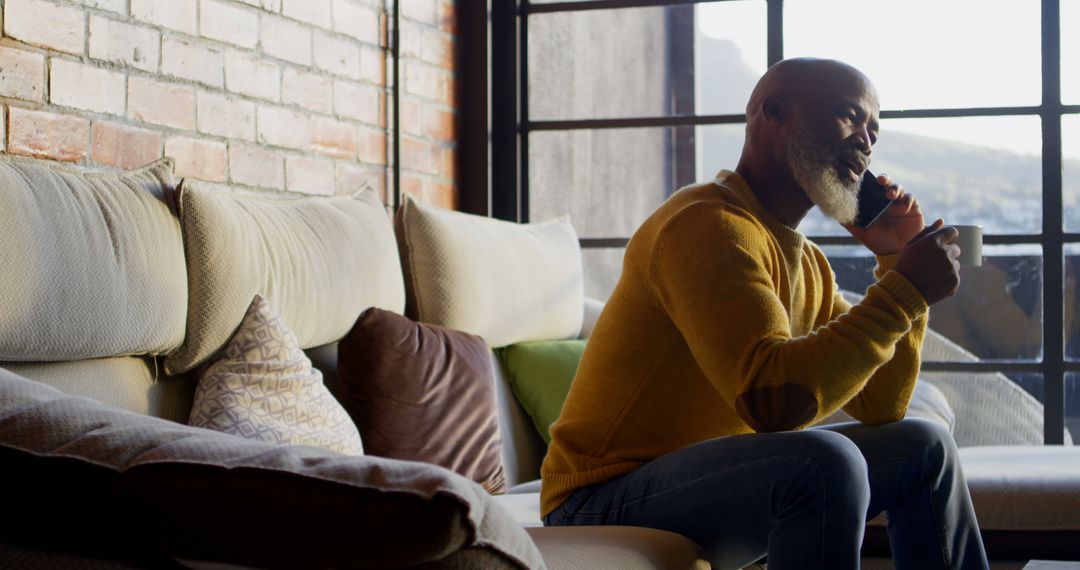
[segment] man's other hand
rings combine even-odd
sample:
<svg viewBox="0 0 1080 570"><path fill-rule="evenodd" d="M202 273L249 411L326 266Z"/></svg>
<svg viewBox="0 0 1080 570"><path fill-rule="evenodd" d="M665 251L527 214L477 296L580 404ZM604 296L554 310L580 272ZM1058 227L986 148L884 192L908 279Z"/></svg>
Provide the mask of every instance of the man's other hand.
<svg viewBox="0 0 1080 570"><path fill-rule="evenodd" d="M885 211L870 227L865 229L852 225L844 226L850 233L876 255L888 255L902 252L908 243L924 229L924 219L917 200L913 195L905 193L902 187L896 184L884 173L876 178L887 188L886 197L894 202Z"/></svg>
<svg viewBox="0 0 1080 570"><path fill-rule="evenodd" d="M933 304L953 295L959 287L959 261L960 249L955 243L959 235L958 231L952 227L943 227L944 223L940 218L913 238L903 250L895 269L917 288L928 304Z"/></svg>

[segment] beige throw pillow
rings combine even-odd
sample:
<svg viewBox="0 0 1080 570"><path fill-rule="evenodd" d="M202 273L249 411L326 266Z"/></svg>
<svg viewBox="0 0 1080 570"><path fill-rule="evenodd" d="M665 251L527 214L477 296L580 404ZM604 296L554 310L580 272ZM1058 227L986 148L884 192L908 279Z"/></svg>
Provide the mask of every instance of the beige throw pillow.
<svg viewBox="0 0 1080 570"><path fill-rule="evenodd" d="M337 341L349 331L358 316L371 305L398 312L404 310L405 295L397 245L389 216L373 189L368 189L351 196L311 196L283 198L234 194L217 191L184 181L179 192L179 206L190 296L187 312L187 333L180 348L166 355L165 368L168 374L182 373L206 362L225 345L255 294L263 295L292 329L304 349Z"/></svg>
<svg viewBox="0 0 1080 570"><path fill-rule="evenodd" d="M413 319L481 336L492 348L525 341L575 338L579 334L583 319L584 295L582 261L578 238L567 217L536 224L519 224L427 206L406 197L396 217L396 229L406 284L406 313Z"/></svg>
<svg viewBox="0 0 1080 570"><path fill-rule="evenodd" d="M137 169L123 172L88 173L47 161L0 155L0 361L66 361L126 355L162 354L179 347L184 337L188 293L180 225L162 198L175 187L172 159L163 159Z"/></svg>
<svg viewBox="0 0 1080 570"><path fill-rule="evenodd" d="M206 370L197 386L189 424L271 443L311 445L353 455L361 455L363 451L359 433L346 412L323 384L321 372L312 368L310 360L303 353L294 334L289 330L263 297L256 295L236 333L219 356Z"/></svg>

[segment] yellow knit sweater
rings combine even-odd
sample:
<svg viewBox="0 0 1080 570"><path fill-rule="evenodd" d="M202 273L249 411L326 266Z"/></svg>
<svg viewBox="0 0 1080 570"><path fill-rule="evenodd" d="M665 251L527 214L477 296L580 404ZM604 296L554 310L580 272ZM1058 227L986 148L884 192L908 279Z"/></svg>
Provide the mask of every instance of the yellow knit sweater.
<svg viewBox="0 0 1080 570"><path fill-rule="evenodd" d="M624 474L657 457L696 442L727 435L801 429L842 408L857 419L873 425L903 418L915 383L928 308L920 293L900 274L891 270L897 256L879 257L875 283L860 303L852 307L839 296L831 269L821 249L771 216L739 175L725 170L713 181L684 188L667 200L638 230L628 244L621 277L595 327L558 421L551 428L552 441L542 468L542 513L548 515L576 489Z"/></svg>

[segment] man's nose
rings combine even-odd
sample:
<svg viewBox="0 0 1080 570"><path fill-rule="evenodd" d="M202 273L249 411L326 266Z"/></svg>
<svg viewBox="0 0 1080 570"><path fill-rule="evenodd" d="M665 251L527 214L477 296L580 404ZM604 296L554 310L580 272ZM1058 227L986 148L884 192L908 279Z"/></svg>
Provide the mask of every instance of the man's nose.
<svg viewBox="0 0 1080 570"><path fill-rule="evenodd" d="M867 128L863 127L857 131L855 136L857 147L859 150L868 155L872 153L872 140Z"/></svg>

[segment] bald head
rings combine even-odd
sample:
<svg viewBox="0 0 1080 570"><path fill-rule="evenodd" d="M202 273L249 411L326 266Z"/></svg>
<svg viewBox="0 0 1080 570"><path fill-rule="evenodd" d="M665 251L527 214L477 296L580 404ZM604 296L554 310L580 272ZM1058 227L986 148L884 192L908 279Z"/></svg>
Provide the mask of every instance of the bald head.
<svg viewBox="0 0 1080 570"><path fill-rule="evenodd" d="M876 90L870 81L861 71L850 65L836 60L816 58L794 58L781 61L771 66L756 84L747 106L747 118L750 123L760 116L763 102L770 97L780 97L796 105L825 98L839 97L861 91L870 92L876 104L877 98Z"/></svg>
<svg viewBox="0 0 1080 570"><path fill-rule="evenodd" d="M878 130L879 103L876 89L864 73L845 63L828 59L798 58L781 61L769 68L754 88L747 106L746 140L737 170L759 193L768 192L777 211L789 208L794 214L787 219L799 219L815 203L829 216L845 222L852 218L859 181L868 164Z"/></svg>

